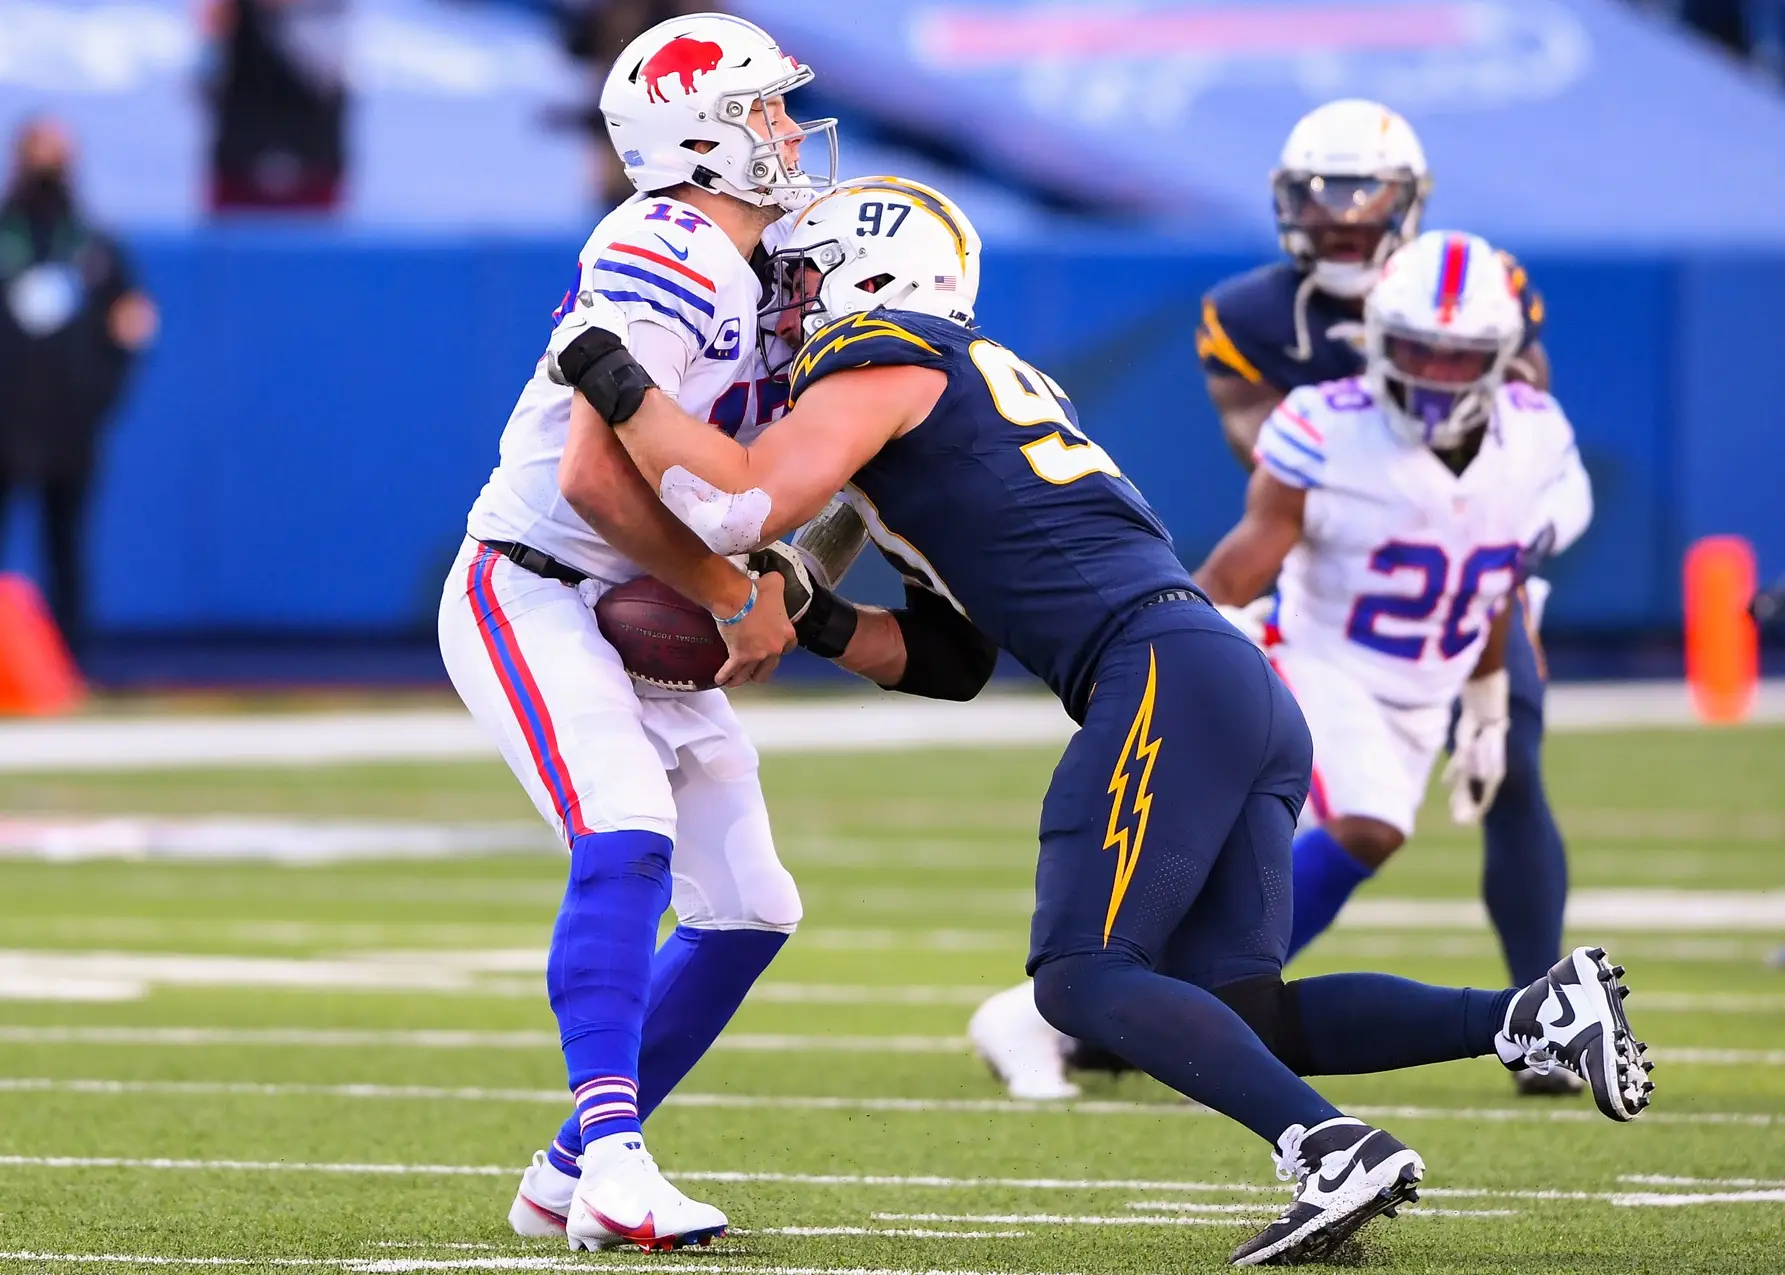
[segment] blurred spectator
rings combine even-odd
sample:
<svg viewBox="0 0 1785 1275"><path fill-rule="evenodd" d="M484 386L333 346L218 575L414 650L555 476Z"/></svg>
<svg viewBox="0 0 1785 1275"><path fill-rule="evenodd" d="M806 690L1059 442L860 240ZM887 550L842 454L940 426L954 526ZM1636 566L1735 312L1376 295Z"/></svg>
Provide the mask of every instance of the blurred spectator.
<svg viewBox="0 0 1785 1275"><path fill-rule="evenodd" d="M67 130L51 118L29 120L17 134L13 169L0 210L0 454L0 531L11 496L29 488L38 492L48 560L49 604L59 626L77 654L86 636L83 544L86 512L101 426L118 398L135 353L153 340L159 320L155 304L135 286L119 245L87 224L75 201L71 179L75 148Z"/></svg>
<svg viewBox="0 0 1785 1275"><path fill-rule="evenodd" d="M621 203L635 193L608 141L598 102L601 88L616 58L632 39L658 23L688 13L724 11L728 6L720 0L558 0L557 11L567 52L585 66L591 78L592 90L588 107L570 118L590 133L593 139L590 155L592 183L597 202L605 208Z"/></svg>
<svg viewBox="0 0 1785 1275"><path fill-rule="evenodd" d="M1666 14L1690 26L1737 55L1749 56L1775 78L1785 79L1785 0L1637 0L1646 7Z"/></svg>
<svg viewBox="0 0 1785 1275"><path fill-rule="evenodd" d="M340 201L345 163L344 131L346 110L345 69L347 34L346 0L208 0L205 23L219 55L210 87L213 110L210 204L215 212L258 209L333 210Z"/></svg>

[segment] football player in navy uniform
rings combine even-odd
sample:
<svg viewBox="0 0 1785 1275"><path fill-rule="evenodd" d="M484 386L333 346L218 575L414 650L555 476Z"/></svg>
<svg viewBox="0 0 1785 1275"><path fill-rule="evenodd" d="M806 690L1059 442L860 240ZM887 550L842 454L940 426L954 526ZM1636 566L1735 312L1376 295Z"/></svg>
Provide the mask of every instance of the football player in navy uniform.
<svg viewBox="0 0 1785 1275"><path fill-rule="evenodd" d="M1495 1053L1506 1066L1566 1067L1588 1078L1602 1112L1617 1121L1638 1116L1653 1089L1623 1010L1618 971L1598 948L1576 950L1526 987L1494 991L1432 987L1385 975L1347 973L1284 984L1291 837L1309 785L1312 746L1299 707L1258 650L1207 601L1179 560L1158 517L1108 453L1086 436L1061 385L972 326L980 244L964 215L935 191L895 178L852 181L811 205L772 264L793 297L785 320L808 337L790 369L791 411L747 448L685 414L648 383L594 306L577 312L584 329L559 346L558 373L597 403L670 505L725 550L760 544L751 566L784 575L801 644L893 691L958 700L976 694L1002 647L1046 683L1079 724L1044 797L1029 968L1042 1014L1059 1030L1107 1049L1266 1139L1296 1192L1283 1214L1232 1254L1239 1266L1318 1257L1370 1220L1415 1197L1423 1161L1391 1135L1341 1113L1301 1076L1369 1072ZM817 515L841 488L909 583L905 608L854 606L813 579L792 547L769 542Z"/></svg>
<svg viewBox="0 0 1785 1275"><path fill-rule="evenodd" d="M1313 110L1293 128L1271 182L1283 246L1288 258L1224 280L1204 298L1196 344L1228 445L1250 470L1262 422L1292 389L1356 376L1362 369L1362 303L1392 251L1416 237L1429 183L1425 156L1412 128L1397 114L1373 102L1342 99ZM1565 847L1545 792L1541 769L1545 675L1535 632L1547 583L1534 579L1523 589L1506 659L1511 691L1503 777L1472 774L1460 763L1446 772L1446 780L1471 797L1463 816L1484 826L1483 896L1514 982L1533 979L1560 956L1567 882ZM1309 837L1296 848L1294 892L1303 913L1332 916L1350 892L1387 859L1394 847L1340 847L1329 838ZM1524 344L1512 366L1512 377L1547 390L1550 368L1539 340L1544 305L1519 265L1507 258L1508 276L1523 295L1527 320ZM1527 1072L1515 1077L1521 1093L1567 1093L1579 1090L1570 1074ZM1546 546L1537 543L1527 557L1527 571L1541 560Z"/></svg>

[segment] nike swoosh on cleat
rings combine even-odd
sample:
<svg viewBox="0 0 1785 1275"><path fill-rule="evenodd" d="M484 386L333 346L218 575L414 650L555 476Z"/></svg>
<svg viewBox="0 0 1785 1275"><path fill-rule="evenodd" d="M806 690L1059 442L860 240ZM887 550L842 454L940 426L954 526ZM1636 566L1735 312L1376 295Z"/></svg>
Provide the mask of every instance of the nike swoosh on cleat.
<svg viewBox="0 0 1785 1275"><path fill-rule="evenodd" d="M680 261L688 261L691 249L678 249L662 236L660 234L655 235L664 245L667 250Z"/></svg>
<svg viewBox="0 0 1785 1275"><path fill-rule="evenodd" d="M1330 1194L1340 1189L1350 1177L1356 1166L1355 1160L1349 1162L1331 1178L1323 1176L1316 1179L1316 1184L1322 1192Z"/></svg>
<svg viewBox="0 0 1785 1275"><path fill-rule="evenodd" d="M1558 989L1557 996L1562 1008L1562 1013L1551 1026L1557 1029L1562 1029L1571 1026L1576 1020L1576 1013L1570 998Z"/></svg>

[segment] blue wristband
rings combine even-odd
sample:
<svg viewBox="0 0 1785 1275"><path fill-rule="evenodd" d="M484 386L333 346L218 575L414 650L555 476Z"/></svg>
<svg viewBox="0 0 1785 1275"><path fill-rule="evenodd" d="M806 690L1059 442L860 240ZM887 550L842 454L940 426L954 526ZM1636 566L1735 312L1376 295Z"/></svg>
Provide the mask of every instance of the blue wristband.
<svg viewBox="0 0 1785 1275"><path fill-rule="evenodd" d="M758 594L758 587L756 578L753 574L750 578L750 593L745 603L736 613L728 617L714 616L716 623L723 627L730 627L742 622L752 611L757 600Z"/></svg>

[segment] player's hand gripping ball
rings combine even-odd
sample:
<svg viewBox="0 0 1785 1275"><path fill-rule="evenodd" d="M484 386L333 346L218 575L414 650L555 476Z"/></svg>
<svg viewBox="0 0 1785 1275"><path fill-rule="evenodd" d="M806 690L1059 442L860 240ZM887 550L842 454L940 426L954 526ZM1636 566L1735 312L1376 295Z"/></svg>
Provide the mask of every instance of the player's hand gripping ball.
<svg viewBox="0 0 1785 1275"><path fill-rule="evenodd" d="M727 659L727 649L712 614L652 577L640 577L602 593L593 608L601 633L616 650L629 676L642 683L675 691L700 691L714 688L716 675Z"/></svg>

